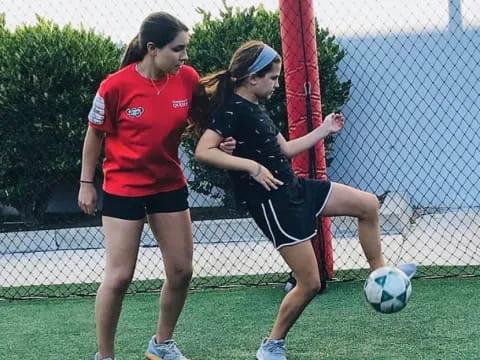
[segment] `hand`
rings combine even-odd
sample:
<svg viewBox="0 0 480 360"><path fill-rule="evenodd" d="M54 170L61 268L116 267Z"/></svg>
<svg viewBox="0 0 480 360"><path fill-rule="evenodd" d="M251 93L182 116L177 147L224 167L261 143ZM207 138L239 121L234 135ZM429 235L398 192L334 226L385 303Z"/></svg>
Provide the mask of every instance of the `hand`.
<svg viewBox="0 0 480 360"><path fill-rule="evenodd" d="M95 188L93 184L87 184L81 183L78 198L78 204L81 209L85 213L89 215L95 215L96 209L97 197L97 193Z"/></svg>
<svg viewBox="0 0 480 360"><path fill-rule="evenodd" d="M343 114L339 113L332 113L328 115L324 119L322 127L323 125L329 134L330 134L338 132L343 129L344 125L344 119Z"/></svg>
<svg viewBox="0 0 480 360"><path fill-rule="evenodd" d="M260 164L256 163L254 170L250 174L251 177L260 184L268 191L273 190L277 190L279 185L283 185L283 182L275 178L269 170L265 167Z"/></svg>
<svg viewBox="0 0 480 360"><path fill-rule="evenodd" d="M235 149L236 147L236 140L232 137L227 137L229 138L225 138L223 142L219 145L220 150L231 155Z"/></svg>

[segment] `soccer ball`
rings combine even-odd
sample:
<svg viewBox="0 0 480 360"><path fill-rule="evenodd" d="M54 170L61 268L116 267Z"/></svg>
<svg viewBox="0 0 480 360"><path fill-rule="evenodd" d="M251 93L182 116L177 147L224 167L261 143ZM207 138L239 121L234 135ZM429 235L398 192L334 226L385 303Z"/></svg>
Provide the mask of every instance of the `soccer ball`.
<svg viewBox="0 0 480 360"><path fill-rule="evenodd" d="M391 266L385 266L375 270L369 275L364 284L364 291L367 302L376 310L383 313L393 313L402 310L407 304L412 292L412 288L410 280L402 271L395 267Z"/></svg>

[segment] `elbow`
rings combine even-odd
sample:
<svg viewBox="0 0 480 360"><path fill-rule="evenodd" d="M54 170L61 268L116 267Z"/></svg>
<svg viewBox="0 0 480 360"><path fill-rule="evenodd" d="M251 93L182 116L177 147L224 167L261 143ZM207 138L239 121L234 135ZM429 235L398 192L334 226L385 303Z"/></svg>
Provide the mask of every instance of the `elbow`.
<svg viewBox="0 0 480 360"><path fill-rule="evenodd" d="M212 147L206 146L201 144L201 145L196 147L194 155L194 159L198 162L204 163L212 165L212 164L217 155L218 157L218 153L216 153L217 148L216 147Z"/></svg>
<svg viewBox="0 0 480 360"><path fill-rule="evenodd" d="M286 147L282 149L285 156L289 159L293 158L296 155L292 153L288 147Z"/></svg>
<svg viewBox="0 0 480 360"><path fill-rule="evenodd" d="M203 163L206 162L205 157L205 153L197 148L194 154L194 157L195 161Z"/></svg>
<svg viewBox="0 0 480 360"><path fill-rule="evenodd" d="M103 141L103 140L105 136L105 132L104 132L100 130L89 126L87 130L86 136L96 140L100 142Z"/></svg>

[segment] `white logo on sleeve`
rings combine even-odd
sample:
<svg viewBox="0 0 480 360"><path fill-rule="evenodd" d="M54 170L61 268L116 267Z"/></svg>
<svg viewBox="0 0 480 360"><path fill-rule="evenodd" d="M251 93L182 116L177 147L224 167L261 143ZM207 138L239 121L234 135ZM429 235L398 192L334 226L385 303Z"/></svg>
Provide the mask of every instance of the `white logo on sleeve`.
<svg viewBox="0 0 480 360"><path fill-rule="evenodd" d="M104 98L97 93L93 101L93 103L90 111L88 115L88 120L92 123L96 125L101 125L104 123L105 113L105 105Z"/></svg>

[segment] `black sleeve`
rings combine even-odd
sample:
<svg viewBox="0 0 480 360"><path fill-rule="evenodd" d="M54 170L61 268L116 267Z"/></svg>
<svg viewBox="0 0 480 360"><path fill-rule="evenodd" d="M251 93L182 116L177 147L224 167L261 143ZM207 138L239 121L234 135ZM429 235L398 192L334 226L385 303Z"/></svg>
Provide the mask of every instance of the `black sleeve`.
<svg viewBox="0 0 480 360"><path fill-rule="evenodd" d="M223 107L216 111L211 115L208 128L216 132L224 138L232 136L236 133L239 128L240 116L239 110L232 107Z"/></svg>

